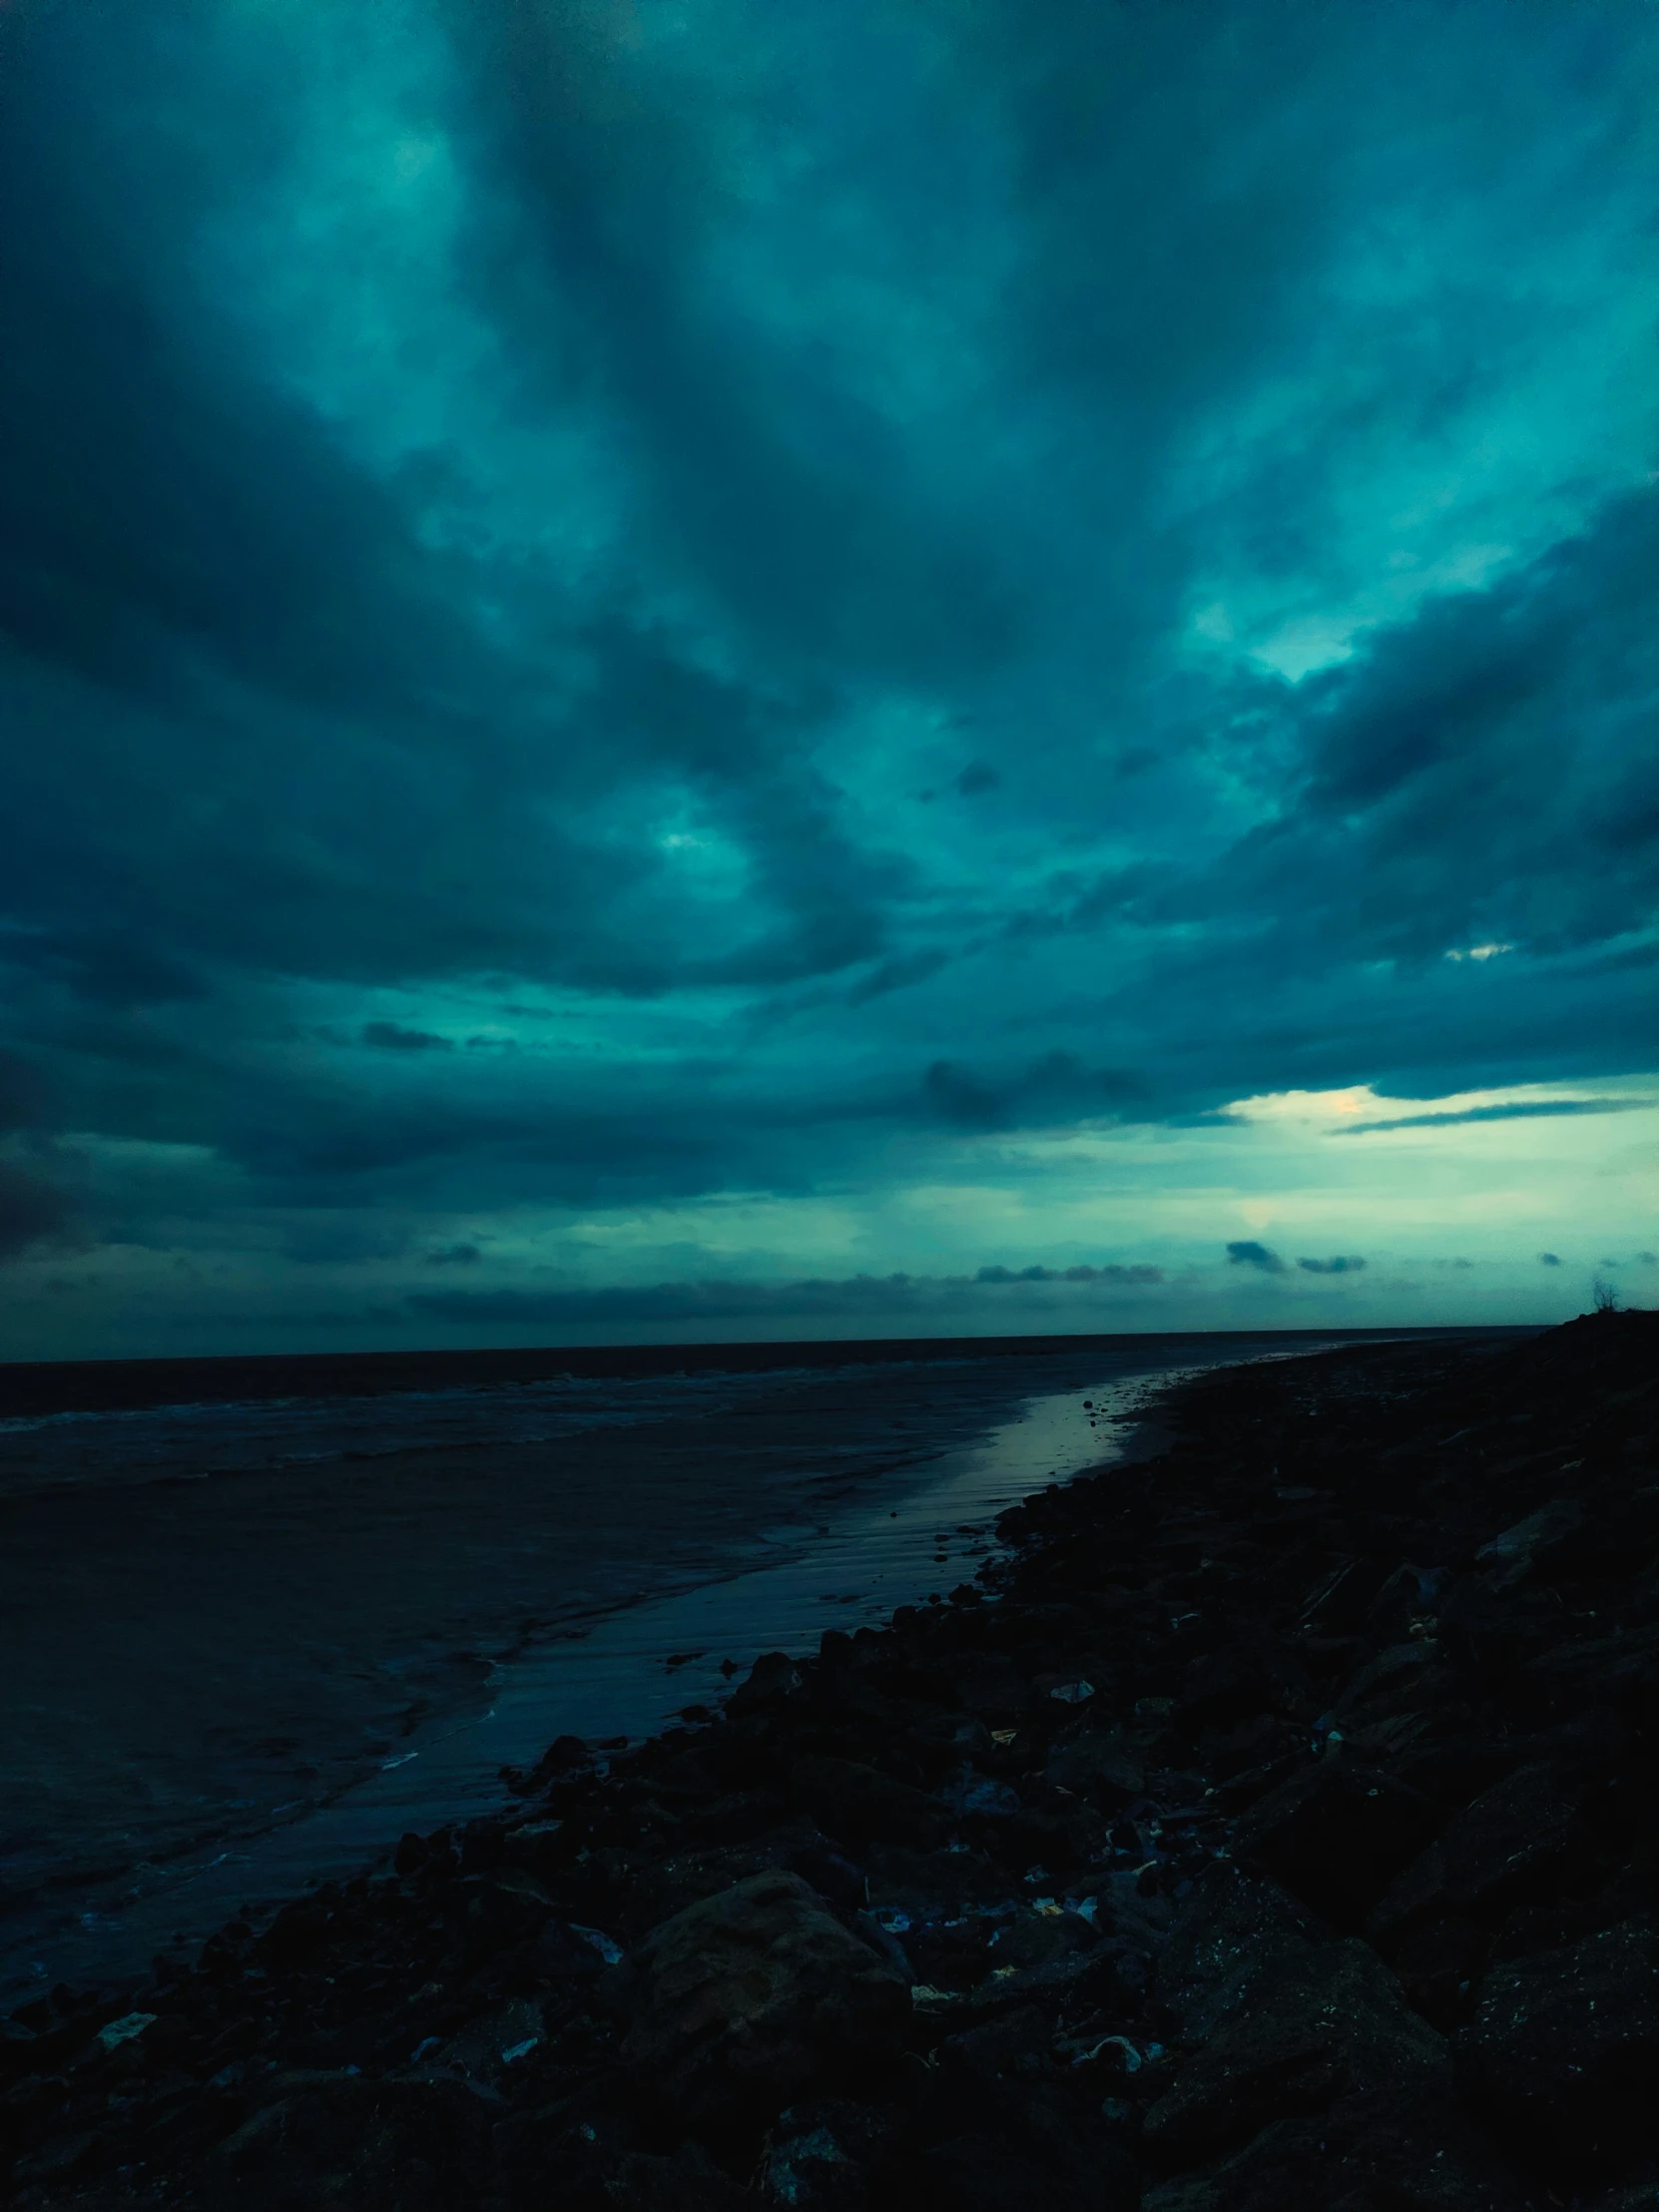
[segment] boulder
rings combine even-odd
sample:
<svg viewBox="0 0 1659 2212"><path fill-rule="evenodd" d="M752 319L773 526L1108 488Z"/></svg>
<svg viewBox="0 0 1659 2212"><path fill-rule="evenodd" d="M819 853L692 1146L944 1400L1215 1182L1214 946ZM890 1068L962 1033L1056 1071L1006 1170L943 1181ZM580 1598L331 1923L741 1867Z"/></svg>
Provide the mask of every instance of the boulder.
<svg viewBox="0 0 1659 2212"><path fill-rule="evenodd" d="M1241 1820L1232 1847L1241 1865L1273 1878L1314 1909L1347 1927L1356 1925L1395 1876L1422 1851L1449 1818L1443 1807L1377 1770L1328 1757L1294 1775L1251 1808Z"/></svg>
<svg viewBox="0 0 1659 2212"><path fill-rule="evenodd" d="M730 1711L740 1717L773 1711L803 1690L805 1678L795 1660L782 1651L772 1651L757 1658L746 1680L733 1693L728 1702Z"/></svg>
<svg viewBox="0 0 1659 2212"><path fill-rule="evenodd" d="M1385 2101L1362 2098L1321 2114L1275 2121L1241 2149L1201 2170L1155 2184L1141 2199L1140 2212L1282 2212L1318 2207L1320 2212L1537 2212L1539 2199L1450 2108L1402 2111Z"/></svg>
<svg viewBox="0 0 1659 2212"><path fill-rule="evenodd" d="M1013 1914L995 1924L986 1951L993 1971L1000 1967L1023 1969L1048 1965L1057 1960L1092 1951L1101 1939L1089 1922L1076 1912L1057 1911L1051 1903L1017 1907Z"/></svg>
<svg viewBox="0 0 1659 2212"><path fill-rule="evenodd" d="M877 1842L906 1846L925 1853L943 1845L950 1826L946 1810L926 1793L857 1762L833 1757L815 1756L798 1760L791 1773L792 1792L798 1807L813 1817L828 1834L856 1849Z"/></svg>
<svg viewBox="0 0 1659 2212"><path fill-rule="evenodd" d="M1091 1729L1055 1745L1048 1761L1044 1780L1087 1800L1102 1811L1115 1811L1143 1793L1145 1786L1144 1767L1128 1746L1120 1728Z"/></svg>
<svg viewBox="0 0 1659 2212"><path fill-rule="evenodd" d="M882 2134L881 2116L871 2109L831 2098L785 2110L768 2133L762 2168L762 2192L765 2203L793 2207L795 2212L862 2212L871 2200L866 2160Z"/></svg>
<svg viewBox="0 0 1659 2212"><path fill-rule="evenodd" d="M500 2105L469 2084L410 2073L373 2079L351 2072L291 2079L286 2092L270 2101L229 2138L209 2162L209 2184L248 2212L278 2212L324 2202L372 2206L466 2207Z"/></svg>
<svg viewBox="0 0 1659 2212"><path fill-rule="evenodd" d="M1485 1543L1475 1555L1475 1563L1504 1584L1518 1581L1578 1532L1585 1521L1582 1501L1569 1495L1555 1499Z"/></svg>
<svg viewBox="0 0 1659 2212"><path fill-rule="evenodd" d="M1268 1967L1288 1956L1299 1956L1331 1938L1327 1930L1276 1884L1248 1876L1229 1863L1217 1863L1199 1881L1174 1922L1156 1961L1155 1995L1175 2018L1184 2041L1205 2042L1244 1999L1253 1984Z"/></svg>
<svg viewBox="0 0 1659 2212"><path fill-rule="evenodd" d="M605 2199L620 2212L741 2212L755 2203L751 2193L710 2163L695 2144L687 2142L674 2157L633 2152L615 2160L604 2174Z"/></svg>
<svg viewBox="0 0 1659 2212"><path fill-rule="evenodd" d="M1368 1946L1353 1938L1288 1951L1259 1972L1232 2011L1146 2114L1145 2137L1163 2161L1185 2165L1248 2140L1273 2122L1329 2106L1340 2098L1382 2094L1397 2105L1420 2101L1446 2088L1451 2073L1444 2040L1407 2007L1393 1979Z"/></svg>
<svg viewBox="0 0 1659 2212"><path fill-rule="evenodd" d="M1022 2006L1000 2019L945 2038L937 2050L938 2063L980 2082L988 2083L1010 2076L1034 2076L1040 2069L1052 2035L1046 2015L1034 2005Z"/></svg>
<svg viewBox="0 0 1659 2212"><path fill-rule="evenodd" d="M779 1869L753 1877L682 1912L646 1936L633 1958L632 2023L621 2047L622 2058L670 2104L684 2111L779 2102L879 2060L902 2036L911 2012L908 1983L895 1967L844 1927L801 1877Z"/></svg>
<svg viewBox="0 0 1659 2212"><path fill-rule="evenodd" d="M1006 1654L987 1651L965 1653L956 1658L951 1668L952 1688L957 1703L966 1712L977 1715L1016 1716L1025 1710L1030 1700L1027 1684Z"/></svg>
<svg viewBox="0 0 1659 2212"><path fill-rule="evenodd" d="M1455 1916L1495 1925L1506 1913L1553 1888L1568 1869L1579 1844L1577 1793L1556 1767L1539 1764L1521 1768L1477 1797L1397 1876L1374 1910L1370 1932L1384 1943L1417 1922Z"/></svg>
<svg viewBox="0 0 1659 2212"><path fill-rule="evenodd" d="M1643 2149L1659 2149L1659 2109L1652 2092L1659 2065L1659 1936L1650 1921L1638 1918L1566 1946L1495 1964L1485 1978L1475 2019L1455 2040L1458 2073L1470 2097L1503 2125L1521 2130L1544 2154L1567 2170L1589 2169L1610 2176Z"/></svg>

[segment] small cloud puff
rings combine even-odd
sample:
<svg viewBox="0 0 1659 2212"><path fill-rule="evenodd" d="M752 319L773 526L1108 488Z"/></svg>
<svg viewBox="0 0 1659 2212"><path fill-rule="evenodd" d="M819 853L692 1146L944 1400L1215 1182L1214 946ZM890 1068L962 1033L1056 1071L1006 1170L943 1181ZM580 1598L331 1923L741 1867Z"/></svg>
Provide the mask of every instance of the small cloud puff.
<svg viewBox="0 0 1659 2212"><path fill-rule="evenodd" d="M404 1052L453 1049L451 1040L435 1033L409 1028L384 1020L376 1020L364 1023L360 1033L363 1044L378 1048Z"/></svg>
<svg viewBox="0 0 1659 2212"><path fill-rule="evenodd" d="M1550 1252L1543 1252L1538 1255L1539 1263L1550 1268L1559 1267L1562 1263L1558 1255Z"/></svg>
<svg viewBox="0 0 1659 2212"><path fill-rule="evenodd" d="M1329 1259L1301 1258L1298 1262L1299 1268L1310 1273L1332 1275L1363 1271L1367 1264L1363 1256L1333 1256Z"/></svg>
<svg viewBox="0 0 1659 2212"><path fill-rule="evenodd" d="M998 788L1002 780L1000 774L985 762L976 761L963 770L954 781L954 788L961 797L971 797Z"/></svg>
<svg viewBox="0 0 1659 2212"><path fill-rule="evenodd" d="M425 1264L432 1267L477 1265L482 1257L480 1247L471 1243L457 1243L447 1247L432 1250L425 1255Z"/></svg>
<svg viewBox="0 0 1659 2212"><path fill-rule="evenodd" d="M973 1280L981 1284L1007 1284L1017 1282L1100 1282L1141 1285L1159 1284L1164 1280L1163 1271L1155 1266L1110 1264L1102 1267L1079 1265L1062 1270L1053 1270L1036 1265L1015 1271L996 1265L981 1267Z"/></svg>
<svg viewBox="0 0 1659 2212"><path fill-rule="evenodd" d="M0 1260L15 1258L62 1231L67 1221L68 1203L54 1188L23 1172L0 1163Z"/></svg>
<svg viewBox="0 0 1659 2212"><path fill-rule="evenodd" d="M1226 1247L1229 1264L1247 1266L1268 1273L1277 1274L1286 1272L1285 1264L1278 1254L1259 1242L1247 1240L1229 1242Z"/></svg>

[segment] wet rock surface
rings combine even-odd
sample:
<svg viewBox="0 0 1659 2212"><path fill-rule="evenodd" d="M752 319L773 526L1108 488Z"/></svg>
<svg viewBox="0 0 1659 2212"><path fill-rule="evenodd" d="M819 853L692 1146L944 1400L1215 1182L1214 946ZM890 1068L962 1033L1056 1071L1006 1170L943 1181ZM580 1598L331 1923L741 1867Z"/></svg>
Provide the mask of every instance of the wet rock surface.
<svg viewBox="0 0 1659 2212"><path fill-rule="evenodd" d="M1659 2204L1659 1326L1647 1315L1598 1315L1515 1346L1374 1346L1211 1375L1160 1409L1177 1440L1165 1456L1044 1491L1002 1517L1005 1550L973 1585L806 1656L767 1655L721 1711L609 1756L564 1737L498 1815L400 1845L392 1870L234 1920L194 1957L161 1957L144 1981L52 1993L0 2023L0 2175L18 2207L362 2208L362 2212L729 2212L744 2206L878 2212L901 2206L1167 2212L1514 2212Z"/></svg>

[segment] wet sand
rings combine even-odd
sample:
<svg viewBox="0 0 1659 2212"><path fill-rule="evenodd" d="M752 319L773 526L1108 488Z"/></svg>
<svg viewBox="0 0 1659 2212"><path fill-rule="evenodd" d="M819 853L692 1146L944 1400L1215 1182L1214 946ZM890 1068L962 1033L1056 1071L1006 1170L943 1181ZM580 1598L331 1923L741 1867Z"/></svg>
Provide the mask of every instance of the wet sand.
<svg viewBox="0 0 1659 2212"><path fill-rule="evenodd" d="M556 1733L639 1735L726 1685L719 1664L865 1620L971 1572L990 1541L957 1530L1044 1479L1112 1454L1107 1432L1082 1407L1128 1378L1288 1348L1283 1340L1122 1340L1014 1357L632 1382L602 1400L432 1394L335 1406L319 1428L309 1401L214 1418L130 1416L14 1432L1 1459L0 1788L0 1984L16 1990L212 1925L246 1895L276 1896L369 1858L411 1827L475 1811L498 1791L499 1768L531 1758ZM603 1425L557 1433L561 1405Z"/></svg>

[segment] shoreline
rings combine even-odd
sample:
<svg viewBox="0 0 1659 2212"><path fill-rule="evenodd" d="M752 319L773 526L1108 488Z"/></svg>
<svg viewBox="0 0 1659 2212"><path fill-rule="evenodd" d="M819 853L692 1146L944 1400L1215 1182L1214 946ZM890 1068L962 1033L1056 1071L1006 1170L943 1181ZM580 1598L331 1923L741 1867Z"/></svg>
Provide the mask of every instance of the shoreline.
<svg viewBox="0 0 1659 2212"><path fill-rule="evenodd" d="M990 1511L1028 1490L1045 1468L1073 1473L1085 1464L1091 1434L1054 1368L1091 1372L1070 1362L1009 1366L1006 1380L1039 1395L1006 1402L999 1369L981 1370L973 1385L937 1368L886 1399L875 1377L822 1409L809 1380L805 1424L779 1430L771 1455L780 1467L801 1456L802 1469L748 1498L728 1460L719 1486L745 1518L694 1567L684 1555L688 1526L679 1526L671 1559L629 1562L608 1598L595 1595L606 1579L587 1546L574 1573L584 1590L555 1604L559 1580L541 1585L538 1626L499 1647L472 1628L453 1645L469 1662L465 1680L437 1682L447 1642L427 1659L419 1706L325 1791L304 1782L275 1792L271 1809L227 1803L217 1821L175 1838L155 1821L114 1860L86 1854L90 1870L76 1882L68 1853L9 1852L0 1939L0 2009L88 1971L119 1972L144 1963L177 1929L200 1940L245 1899L297 1896L313 1876L347 1878L389 1853L403 1829L471 1817L498 1805L502 1764L533 1764L550 1737L568 1728L638 1738L670 1724L680 1705L730 1688L718 1665L730 1653L745 1667L770 1642L815 1639L825 1618L816 1577L872 1593L847 1624L883 1616L897 1599L926 1594L932 1521L982 1518L985 1487L1003 1492ZM565 1444L591 1467L658 1453L672 1432L704 1460L722 1437L752 1457L785 1398L743 1413L699 1411L691 1428L608 1428ZM494 1514L528 1502L536 1454L513 1451L523 1468ZM1020 1463L975 1486L971 1477L1002 1444ZM1107 1396L1143 1395L1157 1377L1101 1382ZM429 1450L417 1460L424 1484L443 1484L445 1455ZM882 1439L883 1407L904 1417L904 1450ZM322 1745L316 1725L290 1757L316 1764ZM384 1565L407 1552L406 1537L394 1529ZM478 1454L455 1465L476 1486ZM901 1584L881 1606L877 1596L895 1571ZM27 1784L28 1764L11 1756L12 1778ZM12 1797L13 1816L29 1801L26 1787ZM235 1506L247 1511L246 1476ZM788 1590L808 1584L792 1608Z"/></svg>
<svg viewBox="0 0 1659 2212"><path fill-rule="evenodd" d="M1263 2212L1280 2208L1645 2206L1659 2177L1648 2084L1659 2061L1655 1729L1659 1722L1659 1473L1653 1444L1659 1324L1634 1314L1592 1317L1514 1344L1413 1339L1212 1372L1175 1392L1170 1448L1037 1493L999 1518L1007 1555L935 1604L900 1607L887 1628L826 1633L817 1658L763 1657L726 1705L627 1751L561 1740L519 1784L519 1806L401 1845L392 1877L335 1884L132 1982L27 2005L0 2034L0 2094L19 2153L11 2199L21 2206L288 2205L653 2208L967 2206Z"/></svg>

